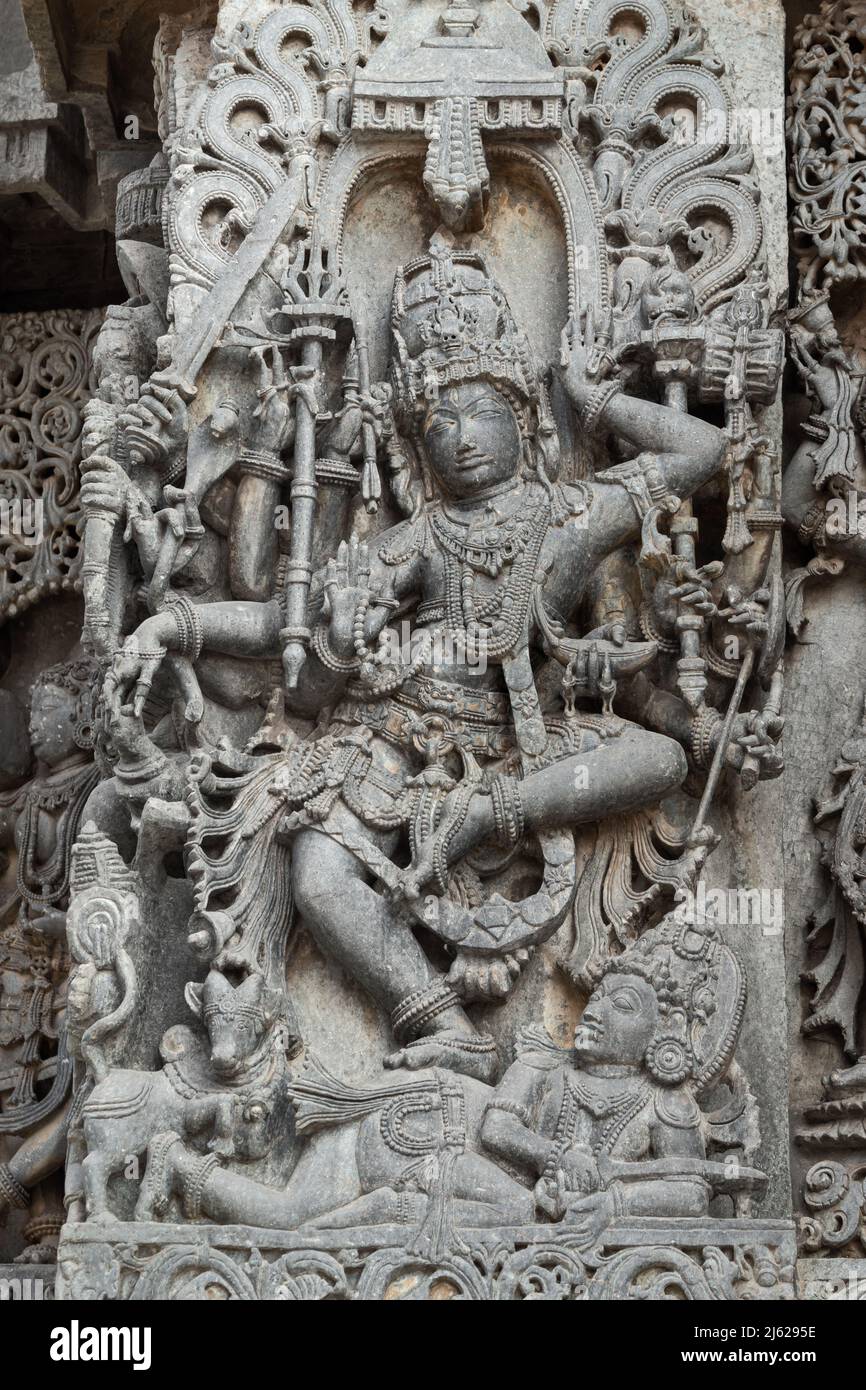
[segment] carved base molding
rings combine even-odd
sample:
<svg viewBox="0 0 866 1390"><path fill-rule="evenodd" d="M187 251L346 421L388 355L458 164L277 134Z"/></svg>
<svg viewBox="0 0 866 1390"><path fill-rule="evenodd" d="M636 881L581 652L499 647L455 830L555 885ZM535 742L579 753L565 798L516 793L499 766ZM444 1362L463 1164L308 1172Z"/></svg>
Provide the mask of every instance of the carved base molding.
<svg viewBox="0 0 866 1390"><path fill-rule="evenodd" d="M333 1300L603 1301L627 1299L657 1300L786 1300L794 1298L794 1225L784 1220L678 1220L645 1218L611 1225L597 1249L578 1251L567 1225L534 1225L490 1231L463 1229L456 1232L451 1254L429 1259L413 1251L405 1229L396 1226L325 1231L306 1235L238 1226L126 1223L66 1225L62 1233L58 1264L58 1300L149 1300L310 1301Z"/></svg>

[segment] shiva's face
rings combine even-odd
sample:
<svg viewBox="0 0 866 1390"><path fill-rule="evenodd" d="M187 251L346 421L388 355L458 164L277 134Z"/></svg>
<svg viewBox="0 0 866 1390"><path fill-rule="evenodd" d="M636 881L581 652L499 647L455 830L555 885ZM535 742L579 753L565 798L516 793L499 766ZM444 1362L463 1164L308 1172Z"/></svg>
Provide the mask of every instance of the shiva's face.
<svg viewBox="0 0 866 1390"><path fill-rule="evenodd" d="M642 1064L650 1043L654 1038L659 1021L658 1000L653 986L640 976L611 973L603 979L589 1000L575 1032L575 1055L578 1062L619 1063L637 1067Z"/></svg>
<svg viewBox="0 0 866 1390"><path fill-rule="evenodd" d="M431 406L423 425L423 436L429 460L437 481L445 493L455 498L469 498L517 477L521 458L521 440L517 419L511 406L502 394L486 382L469 382L445 389Z"/></svg>

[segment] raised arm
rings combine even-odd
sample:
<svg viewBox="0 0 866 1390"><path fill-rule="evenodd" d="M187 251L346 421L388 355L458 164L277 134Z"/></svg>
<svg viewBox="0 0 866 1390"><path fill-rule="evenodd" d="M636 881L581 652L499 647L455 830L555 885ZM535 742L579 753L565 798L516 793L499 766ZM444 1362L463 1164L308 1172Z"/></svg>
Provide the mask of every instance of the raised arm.
<svg viewBox="0 0 866 1390"><path fill-rule="evenodd" d="M563 346L564 384L571 400L586 425L607 430L634 446L637 452L646 454L658 482L667 493L685 500L720 470L727 437L721 429L699 418L658 403L626 395L615 380L596 382L587 373L587 348L575 333ZM608 484L595 487L594 506L600 554L616 547L640 528L636 507L625 486Z"/></svg>

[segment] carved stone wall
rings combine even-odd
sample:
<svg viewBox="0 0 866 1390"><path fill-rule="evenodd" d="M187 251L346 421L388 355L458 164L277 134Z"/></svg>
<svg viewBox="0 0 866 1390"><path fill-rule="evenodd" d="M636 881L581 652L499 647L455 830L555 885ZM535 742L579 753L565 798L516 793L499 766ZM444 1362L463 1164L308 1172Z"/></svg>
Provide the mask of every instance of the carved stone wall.
<svg viewBox="0 0 866 1390"><path fill-rule="evenodd" d="M71 1067L62 1036L70 961L64 940L69 858L83 806L96 781L92 758L95 667L81 656L83 537L79 467L84 410L93 393L93 345L104 315L98 309L0 315L2 468L0 475L0 617L2 621L2 754L0 760L0 1117L4 1219L0 1236L0 1258L40 1266L26 1272L50 1285L63 1211L63 1175ZM39 1177L25 1187L11 1178L12 1166L29 1152L37 1157Z"/></svg>
<svg viewBox="0 0 866 1390"><path fill-rule="evenodd" d="M69 1299L777 1299L834 1297L863 1274L866 1149L863 850L864 698L859 662L863 426L862 5L828 2L787 34L782 4L603 0L536 4L223 2L140 21L105 14L120 56L152 39L153 107L121 60L82 97L24 6L45 95L79 104L92 147L110 152L126 98L156 139L96 184L116 209L116 258L129 298L102 311L7 315L2 366L5 491L45 502L38 542L1 535L9 748L0 807L9 855L0 942L0 1204L15 1212L3 1255L57 1263L57 1296ZM82 15L75 30L81 57L96 19Z"/></svg>

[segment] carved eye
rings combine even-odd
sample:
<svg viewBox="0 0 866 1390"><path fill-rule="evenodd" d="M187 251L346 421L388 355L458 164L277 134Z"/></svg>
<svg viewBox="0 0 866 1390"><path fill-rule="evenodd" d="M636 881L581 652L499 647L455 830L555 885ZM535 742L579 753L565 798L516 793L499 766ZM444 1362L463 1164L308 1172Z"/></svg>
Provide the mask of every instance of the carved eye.
<svg viewBox="0 0 866 1390"><path fill-rule="evenodd" d="M612 1001L615 1008L624 1013L632 1013L636 1011L636 1003L633 997L630 993L621 990L612 996Z"/></svg>

